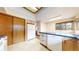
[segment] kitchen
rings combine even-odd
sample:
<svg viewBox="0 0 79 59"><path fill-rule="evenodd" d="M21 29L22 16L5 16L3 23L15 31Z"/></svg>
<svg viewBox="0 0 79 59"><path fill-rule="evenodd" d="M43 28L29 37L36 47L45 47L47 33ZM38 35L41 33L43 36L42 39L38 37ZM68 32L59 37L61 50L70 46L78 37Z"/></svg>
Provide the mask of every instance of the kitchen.
<svg viewBox="0 0 79 59"><path fill-rule="evenodd" d="M46 10L41 11L41 14L40 12L37 18L39 20L42 20L42 21L40 23L40 30L38 31L40 35L39 39L40 37L40 44L43 45L43 46L51 51L79 51L79 42L78 44L79 40L79 24L78 26L79 23L78 10L74 8L70 7L70 8L59 7L61 8L57 7L52 8L49 8ZM51 11L48 13L46 13L47 11ZM52 11L54 8L56 10ZM53 17L50 15L54 15L54 17ZM51 10L49 9L53 9ZM56 14L53 14L54 13ZM46 16L48 17L45 17ZM43 20L42 19L45 19Z"/></svg>
<svg viewBox="0 0 79 59"><path fill-rule="evenodd" d="M2 44L3 47L6 46L8 51L79 51L79 39L78 41L79 37L79 8L77 7L42 7L38 12L34 13L33 14L34 9L32 12L26 9L29 7L23 8L25 7L16 7L12 8L14 7L8 8L10 7L5 7L6 13L1 7L0 14L0 33L2 36L0 37L4 38L4 41L0 39L1 41L0 43L2 43L5 45L3 46ZM33 8L31 7L28 8L32 8L30 10ZM3 51L4 49L4 48L2 49ZM36 10L37 12L37 9ZM4 43L5 41L5 44Z"/></svg>

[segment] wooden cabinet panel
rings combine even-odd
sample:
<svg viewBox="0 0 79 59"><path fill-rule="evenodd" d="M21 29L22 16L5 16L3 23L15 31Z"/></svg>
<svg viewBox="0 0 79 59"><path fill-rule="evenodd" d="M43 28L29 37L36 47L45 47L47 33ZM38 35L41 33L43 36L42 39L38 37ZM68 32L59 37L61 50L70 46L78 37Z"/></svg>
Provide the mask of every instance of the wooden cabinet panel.
<svg viewBox="0 0 79 59"><path fill-rule="evenodd" d="M21 42L25 40L25 20L23 19L14 17L13 20L13 43L16 43Z"/></svg>
<svg viewBox="0 0 79 59"><path fill-rule="evenodd" d="M21 18L16 17L5 14L0 13L0 35L4 35L8 36L7 41L8 45L13 45L11 44L16 43L24 41L25 37L25 20Z"/></svg>
<svg viewBox="0 0 79 59"><path fill-rule="evenodd" d="M76 43L75 50L75 51L79 51L79 40L77 39L76 40L76 41L75 45Z"/></svg>
<svg viewBox="0 0 79 59"><path fill-rule="evenodd" d="M4 14L0 14L0 35L7 35L8 36L7 43L8 41L8 45L9 45L13 44L12 33L12 17Z"/></svg>
<svg viewBox="0 0 79 59"><path fill-rule="evenodd" d="M62 44L62 47L63 51L75 51L76 49L76 40L74 39L67 39L69 40L64 40Z"/></svg>

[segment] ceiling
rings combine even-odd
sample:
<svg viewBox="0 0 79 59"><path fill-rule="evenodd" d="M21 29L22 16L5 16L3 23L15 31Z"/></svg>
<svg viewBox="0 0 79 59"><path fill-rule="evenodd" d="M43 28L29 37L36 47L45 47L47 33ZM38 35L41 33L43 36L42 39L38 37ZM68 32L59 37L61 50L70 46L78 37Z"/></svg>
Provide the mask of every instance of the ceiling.
<svg viewBox="0 0 79 59"><path fill-rule="evenodd" d="M35 13L39 11L42 7L23 7L33 13Z"/></svg>

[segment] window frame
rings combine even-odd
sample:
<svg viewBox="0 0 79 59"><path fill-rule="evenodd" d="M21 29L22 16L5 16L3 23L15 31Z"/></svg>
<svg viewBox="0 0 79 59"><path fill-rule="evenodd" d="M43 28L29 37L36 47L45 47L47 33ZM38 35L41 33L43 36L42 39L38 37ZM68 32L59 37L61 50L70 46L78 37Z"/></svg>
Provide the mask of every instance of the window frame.
<svg viewBox="0 0 79 59"><path fill-rule="evenodd" d="M65 27L60 29L57 29L57 28L55 25L55 29L58 30L73 30L73 21L68 21L68 22L56 23L57 26L57 24L61 25L59 24L65 24ZM72 23L71 29L67 29L66 25L67 27L66 23L67 25L67 23Z"/></svg>

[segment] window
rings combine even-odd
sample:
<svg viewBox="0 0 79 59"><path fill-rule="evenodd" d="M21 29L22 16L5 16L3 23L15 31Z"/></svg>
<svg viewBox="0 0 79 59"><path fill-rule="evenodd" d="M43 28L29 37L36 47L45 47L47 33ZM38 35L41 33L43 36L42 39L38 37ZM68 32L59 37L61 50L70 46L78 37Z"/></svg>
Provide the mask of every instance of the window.
<svg viewBox="0 0 79 59"><path fill-rule="evenodd" d="M56 26L56 30L72 30L72 26L73 22L66 22L64 23L57 23Z"/></svg>
<svg viewBox="0 0 79 59"><path fill-rule="evenodd" d="M78 31L79 29L79 21L76 21L76 25Z"/></svg>
<svg viewBox="0 0 79 59"><path fill-rule="evenodd" d="M61 24L56 24L56 30L61 30L62 28L61 29Z"/></svg>
<svg viewBox="0 0 79 59"><path fill-rule="evenodd" d="M72 30L72 23L66 23L66 30Z"/></svg>

